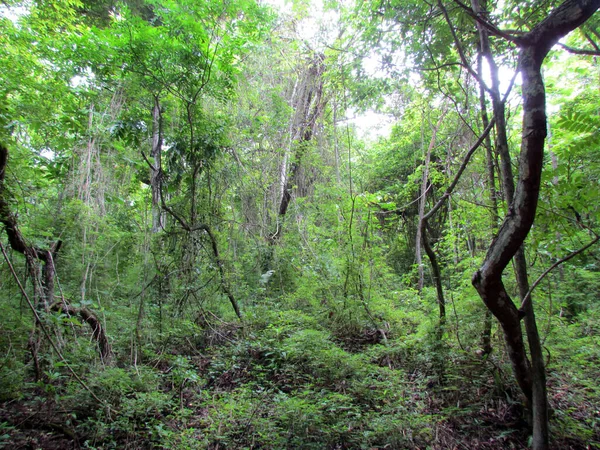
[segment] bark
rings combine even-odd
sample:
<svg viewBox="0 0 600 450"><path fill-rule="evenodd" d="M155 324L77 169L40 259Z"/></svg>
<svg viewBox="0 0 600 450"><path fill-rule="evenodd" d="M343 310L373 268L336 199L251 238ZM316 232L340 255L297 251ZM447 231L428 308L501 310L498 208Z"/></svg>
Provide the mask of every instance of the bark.
<svg viewBox="0 0 600 450"><path fill-rule="evenodd" d="M423 171L420 190L419 192L418 215L418 225L415 238L415 255L418 273L418 292L421 293L424 286L424 272L421 249L422 245L422 235L425 223L423 219L425 213L426 197L428 181L429 161L430 163L431 148L435 141L432 139L425 156L425 161L423 167ZM423 130L422 128L421 137L421 145L424 146L423 137ZM437 130L434 130L434 136L435 134Z"/></svg>
<svg viewBox="0 0 600 450"><path fill-rule="evenodd" d="M491 208L490 223L490 229L493 236L496 233L499 221L499 217L497 201L497 194L495 184L495 174L494 153L492 147L491 140L488 134L485 140L487 176L486 180ZM478 65L477 72L481 78L483 75L483 57L491 57L488 30L479 23L477 25L480 37L480 50L478 56ZM488 355L492 350L491 341L492 319L492 315L489 309L486 309L481 343L482 345L482 355ZM480 82L480 90L479 95L482 124L485 129L489 124L485 87ZM478 0L471 0L473 10L477 14L485 13L486 9L485 0L480 4ZM500 98L497 69L492 75L492 79L493 83L492 88L497 93L496 98Z"/></svg>
<svg viewBox="0 0 600 450"><path fill-rule="evenodd" d="M284 160L281 171L281 198L279 203L277 228L270 238L270 242L274 242L281 236L283 220L287 212L294 188L298 183L298 177L303 157L309 143L312 139L316 129L317 121L322 114L325 104L323 97L323 75L325 71L324 55L318 53L310 63L299 88L294 90L295 98L292 99L295 112L290 133L292 137L291 144L295 146L296 150L288 172L286 167L287 163L287 156Z"/></svg>
<svg viewBox="0 0 600 450"><path fill-rule="evenodd" d="M152 232L157 233L164 225L162 222L162 210L160 204L160 177L162 173L162 160L161 156L162 142L162 117L159 97L157 94L154 98L154 104L152 110L152 143L151 154L154 164L150 168L150 181L152 192L152 218L153 216Z"/></svg>
<svg viewBox="0 0 600 450"><path fill-rule="evenodd" d="M430 261L432 271L432 275L436 289L439 314L439 329L440 333L438 340L441 339L443 331L443 326L445 325L446 317L445 301L442 283L440 267L435 253L429 242L426 227L427 221L422 221L422 243L425 251Z"/></svg>
<svg viewBox="0 0 600 450"><path fill-rule="evenodd" d="M472 282L486 305L498 319L504 331L509 353L518 382L526 396L532 400L533 420L533 449L548 449L547 408L545 385L545 372L541 355L537 354L541 348L532 309L525 312L527 333L533 364L531 369L525 353L520 324L521 315L505 289L502 280L502 273L511 260L519 251L534 221L539 195L546 132L545 90L541 72L542 63L552 46L562 37L586 21L600 6L600 0L567 0L528 33L516 40L520 47L519 66L522 77L523 119L521 149L519 163L519 176L513 199L503 222L487 253L481 268L473 276ZM517 267L525 261L519 255L516 260Z"/></svg>
<svg viewBox="0 0 600 450"><path fill-rule="evenodd" d="M68 316L79 316L83 321L89 325L92 332L93 339L97 342L100 355L101 358L105 361L111 356L111 349L109 341L104 328L101 322L94 312L84 307L78 308L63 302L56 302L50 308L50 310L56 312L62 312Z"/></svg>
<svg viewBox="0 0 600 450"><path fill-rule="evenodd" d="M425 158L420 195L418 218L419 223L417 228L416 239L416 248L417 262L419 270L419 282L418 287L420 292L423 287L423 271L420 248L422 244L431 263L433 277L436 288L439 311L440 316L439 329L441 329L445 320L445 303L439 265L435 254L429 242L426 232L427 224L427 219L431 216L425 217L425 210L431 153L436 145L437 133L446 115L446 111L444 110L435 127L426 153ZM439 337L441 340L441 332Z"/></svg>
<svg viewBox="0 0 600 450"><path fill-rule="evenodd" d="M499 85L498 68L491 52L487 29L480 23L478 23L481 53L488 63L490 69L491 87L489 91L492 98L492 105L496 122L496 151L500 156L501 163L502 185L508 204L512 203L515 189L506 129L505 106L500 94ZM501 324L505 333L513 333L512 339L506 341L508 346L515 375L520 386L529 401L531 401L531 394L532 390L531 383L530 365L522 335L519 314L515 316L503 316L505 321L510 320L517 322ZM473 10L480 15L485 15L485 10L478 0L472 0ZM524 272L518 271L517 279L520 283L527 282L526 266ZM496 315L489 305L487 309ZM518 268L523 269L522 265L517 264ZM512 299L508 299L513 308ZM485 96L482 101L485 102ZM520 248L517 253L521 252ZM484 110L482 107L482 115Z"/></svg>

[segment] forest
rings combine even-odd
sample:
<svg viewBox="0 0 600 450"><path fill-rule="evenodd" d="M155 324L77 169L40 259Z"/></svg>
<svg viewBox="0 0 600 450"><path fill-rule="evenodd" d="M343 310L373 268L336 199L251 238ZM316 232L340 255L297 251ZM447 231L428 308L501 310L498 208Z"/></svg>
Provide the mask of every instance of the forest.
<svg viewBox="0 0 600 450"><path fill-rule="evenodd" d="M597 0L1 0L0 13L0 449L432 449L600 449L600 27Z"/></svg>

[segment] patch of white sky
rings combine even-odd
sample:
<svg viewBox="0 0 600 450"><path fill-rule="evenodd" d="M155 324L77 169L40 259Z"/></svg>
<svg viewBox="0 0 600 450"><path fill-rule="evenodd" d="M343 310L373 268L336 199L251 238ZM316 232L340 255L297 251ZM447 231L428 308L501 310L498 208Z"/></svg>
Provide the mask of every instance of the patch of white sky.
<svg viewBox="0 0 600 450"><path fill-rule="evenodd" d="M17 27L20 18L28 14L30 6L29 1L22 5L9 5L3 2L0 5L0 17L6 18L10 20Z"/></svg>

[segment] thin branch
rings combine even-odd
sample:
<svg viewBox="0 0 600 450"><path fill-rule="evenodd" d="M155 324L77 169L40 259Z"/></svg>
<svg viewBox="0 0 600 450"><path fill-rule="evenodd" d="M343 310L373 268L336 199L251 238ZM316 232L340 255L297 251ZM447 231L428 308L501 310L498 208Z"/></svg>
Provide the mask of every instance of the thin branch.
<svg viewBox="0 0 600 450"><path fill-rule="evenodd" d="M450 63L446 63L431 67L427 67L421 66L417 67L416 69L420 71L438 71L444 68L449 67L460 66L458 67L463 67L465 66L461 63L457 62L454 62ZM430 51L430 55L431 57L431 53Z"/></svg>
<svg viewBox="0 0 600 450"><path fill-rule="evenodd" d="M472 76L480 83L485 87L487 87L479 75L473 69L467 60L466 56L451 21L447 11L443 4L441 0L438 0L438 5L442 12L447 23L451 33L458 52L463 65Z"/></svg>
<svg viewBox="0 0 600 450"><path fill-rule="evenodd" d="M593 234L594 233L596 237L589 243L583 247L578 250L573 252L561 259L557 261L553 264L545 271L538 278L532 285L527 293L523 299L520 307L519 312L523 314L527 305L531 300L531 295L533 291L546 276L555 268L565 262L582 253L598 242L600 239L600 235L596 234L591 230Z"/></svg>
<svg viewBox="0 0 600 450"><path fill-rule="evenodd" d="M516 70L513 75L513 77L512 77L508 88L503 98L502 99L502 103L506 103L507 100L513 88L517 77L519 73L519 70Z"/></svg>
<svg viewBox="0 0 600 450"><path fill-rule="evenodd" d="M441 207L450 196L458 183L471 158L475 151L479 148L491 130L495 122L495 118L491 118L490 122L479 138L468 151L454 179L435 206L423 217L426 220L432 217Z"/></svg>
<svg viewBox="0 0 600 450"><path fill-rule="evenodd" d="M570 47L564 44L560 43L559 42L559 46L568 52L573 54L580 55L596 56L600 56L600 50L581 49L577 48Z"/></svg>
<svg viewBox="0 0 600 450"><path fill-rule="evenodd" d="M596 42L589 34L590 33L583 32L584 35L590 44L598 51L600 51L600 47ZM598 38L600 38L600 36L598 36L598 32L594 29L590 27L591 30L594 35Z"/></svg>
<svg viewBox="0 0 600 450"><path fill-rule="evenodd" d="M151 169L152 171L156 172L157 170L149 160L144 152L145 151L141 151L141 153L144 159Z"/></svg>
<svg viewBox="0 0 600 450"><path fill-rule="evenodd" d="M420 194L417 198L410 202L404 205L393 210L385 210L377 203L370 202L369 204L371 204L380 208L380 211L376 211L375 214L384 216L387 215L395 214L399 215L405 212L408 207L418 202L433 188L433 184L429 184L429 185L424 193Z"/></svg>

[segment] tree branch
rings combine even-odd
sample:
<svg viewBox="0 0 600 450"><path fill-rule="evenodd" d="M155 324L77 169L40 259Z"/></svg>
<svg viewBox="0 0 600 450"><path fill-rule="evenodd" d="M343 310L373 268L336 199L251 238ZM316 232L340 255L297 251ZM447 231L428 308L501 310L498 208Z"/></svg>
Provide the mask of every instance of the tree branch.
<svg viewBox="0 0 600 450"><path fill-rule="evenodd" d="M433 216L450 196L458 183L472 156L484 141L487 136L490 132L495 122L495 118L492 118L488 125L479 138L468 151L454 179L440 199L423 218L426 220Z"/></svg>
<svg viewBox="0 0 600 450"><path fill-rule="evenodd" d="M449 16L447 10L444 6L441 0L438 0L438 5L442 12L452 35L453 39L461 60L463 65L469 73L476 80L483 86L487 89L487 87L479 75L475 72L466 58L464 51L455 31Z"/></svg>
<svg viewBox="0 0 600 450"><path fill-rule="evenodd" d="M484 27L492 34L496 36L501 37L507 40L518 44L520 39L519 32L515 31L505 31L500 29L486 20L482 17L474 12L472 8L458 0L452 0L460 7L470 16Z"/></svg>
<svg viewBox="0 0 600 450"><path fill-rule="evenodd" d="M527 293L523 299L519 311L524 312L527 305L531 300L531 295L533 291L546 276L554 269L565 262L582 253L591 247L595 244L600 240L600 235L596 234L591 230L593 234L594 233L596 237L589 243L583 247L578 250L573 252L552 264L546 271L544 271L532 285Z"/></svg>
<svg viewBox="0 0 600 450"><path fill-rule="evenodd" d="M570 53L578 55L599 56L600 56L600 50L596 50L582 49L570 47L564 44L560 43L558 45L565 50Z"/></svg>

